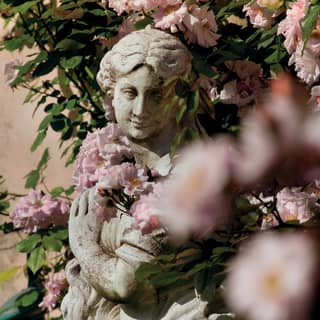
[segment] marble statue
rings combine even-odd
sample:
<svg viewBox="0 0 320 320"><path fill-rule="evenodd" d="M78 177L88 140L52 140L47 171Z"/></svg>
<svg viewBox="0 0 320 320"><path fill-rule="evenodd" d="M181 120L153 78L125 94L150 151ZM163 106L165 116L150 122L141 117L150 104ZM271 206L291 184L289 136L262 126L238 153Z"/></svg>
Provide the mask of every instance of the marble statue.
<svg viewBox="0 0 320 320"><path fill-rule="evenodd" d="M85 191L74 201L71 209L69 225L69 236L71 249L75 257L68 265L66 272L70 286L62 304L62 312L65 320L80 320L85 319L100 320L127 320L131 319L166 320L216 319L218 315L212 314L208 301L202 301L191 283L161 295L150 283L136 283L135 272L142 263L150 261L159 254L167 240L164 230L159 230L147 235L142 235L140 231L132 227L133 220L131 216L121 214L102 224L93 213L94 196L96 191L94 187ZM129 139L137 160L151 169L156 169L163 175L169 174L171 161L169 154L170 146L173 138L179 128L175 120L175 108L168 110L161 105L164 82L170 77L183 75L191 69L191 55L185 46L175 37L159 30L146 29L133 32L122 39L103 58L97 78L99 84L105 94L111 98L117 122L124 133Z"/></svg>

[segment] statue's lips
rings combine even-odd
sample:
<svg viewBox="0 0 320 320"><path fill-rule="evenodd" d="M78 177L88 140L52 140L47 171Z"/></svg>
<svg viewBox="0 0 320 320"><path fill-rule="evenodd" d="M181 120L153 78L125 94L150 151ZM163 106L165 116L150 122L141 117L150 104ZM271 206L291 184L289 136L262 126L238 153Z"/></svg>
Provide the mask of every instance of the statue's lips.
<svg viewBox="0 0 320 320"><path fill-rule="evenodd" d="M131 123L133 127L135 127L137 129L144 129L150 127L150 124L145 121L134 120L130 120Z"/></svg>

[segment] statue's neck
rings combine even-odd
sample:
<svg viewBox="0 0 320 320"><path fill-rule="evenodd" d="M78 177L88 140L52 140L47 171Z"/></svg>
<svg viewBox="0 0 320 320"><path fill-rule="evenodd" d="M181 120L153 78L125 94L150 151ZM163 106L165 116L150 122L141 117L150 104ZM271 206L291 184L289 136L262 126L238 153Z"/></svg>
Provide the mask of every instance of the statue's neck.
<svg viewBox="0 0 320 320"><path fill-rule="evenodd" d="M129 139L132 149L135 155L136 159L139 163L147 166L151 169L155 169L161 172L165 175L169 172L165 172L170 170L171 164L171 160L169 155L171 146L173 139L177 132L177 128L167 128L156 135L142 141L134 139Z"/></svg>

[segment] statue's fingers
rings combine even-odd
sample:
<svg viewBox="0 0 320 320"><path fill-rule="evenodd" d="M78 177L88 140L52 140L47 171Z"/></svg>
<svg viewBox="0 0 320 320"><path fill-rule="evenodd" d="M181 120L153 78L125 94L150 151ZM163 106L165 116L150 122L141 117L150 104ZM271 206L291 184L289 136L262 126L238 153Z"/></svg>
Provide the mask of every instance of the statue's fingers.
<svg viewBox="0 0 320 320"><path fill-rule="evenodd" d="M76 216L78 215L79 206L80 196L79 194L74 200L72 203L70 211L70 219L71 219Z"/></svg>
<svg viewBox="0 0 320 320"><path fill-rule="evenodd" d="M88 201L88 211L91 212L95 209L96 203L95 204L96 200L95 200L97 193L97 189L96 187L92 187L89 192Z"/></svg>
<svg viewBox="0 0 320 320"><path fill-rule="evenodd" d="M85 216L87 214L88 210L88 200L89 190L85 190L81 195L80 201L79 204L79 216Z"/></svg>

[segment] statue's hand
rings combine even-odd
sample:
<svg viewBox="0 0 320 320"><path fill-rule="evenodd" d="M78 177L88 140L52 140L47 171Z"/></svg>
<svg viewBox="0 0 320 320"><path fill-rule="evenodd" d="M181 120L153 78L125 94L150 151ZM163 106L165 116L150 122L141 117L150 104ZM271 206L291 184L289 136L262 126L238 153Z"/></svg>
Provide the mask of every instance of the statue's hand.
<svg viewBox="0 0 320 320"><path fill-rule="evenodd" d="M99 247L98 242L103 224L97 217L94 212L94 199L96 191L94 187L89 190L86 190L73 201L70 213L69 224L69 236L70 246L72 251L77 258L81 261L85 253L86 256L88 252L92 252L96 251Z"/></svg>

